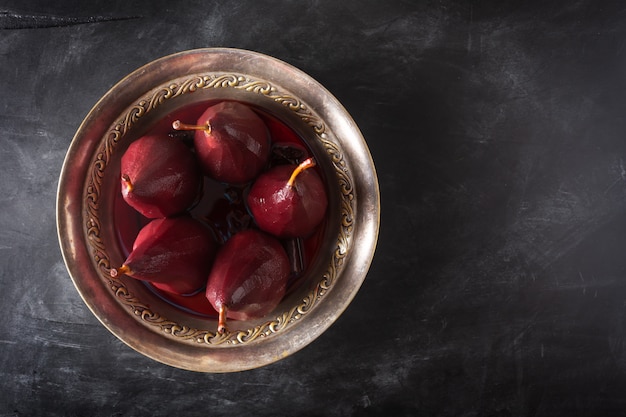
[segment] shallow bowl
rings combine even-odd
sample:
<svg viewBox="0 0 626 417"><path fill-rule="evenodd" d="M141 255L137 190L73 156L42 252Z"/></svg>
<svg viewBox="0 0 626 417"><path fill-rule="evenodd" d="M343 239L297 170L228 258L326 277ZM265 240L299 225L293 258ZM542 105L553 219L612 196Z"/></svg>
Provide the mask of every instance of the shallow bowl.
<svg viewBox="0 0 626 417"><path fill-rule="evenodd" d="M59 182L57 201L57 228L62 254L73 283L87 306L106 328L130 347L152 359L179 368L201 372L231 372L257 368L289 356L319 337L344 311L357 293L366 275L373 257L379 230L379 189L374 165L366 143L354 121L342 105L324 87L297 68L269 56L239 49L209 48L181 52L155 60L131 73L114 86L95 104L78 129L67 152ZM271 314L258 320L229 322L229 333L216 333L217 321L215 317L191 311L156 292L143 282L125 276L112 278L109 271L122 263L128 250L127 235L136 233L119 199L119 167L121 156L130 143L155 127L167 116L192 106L219 100L236 100L251 105L287 126L301 138L315 157L329 193L329 209L312 257L303 276Z"/></svg>

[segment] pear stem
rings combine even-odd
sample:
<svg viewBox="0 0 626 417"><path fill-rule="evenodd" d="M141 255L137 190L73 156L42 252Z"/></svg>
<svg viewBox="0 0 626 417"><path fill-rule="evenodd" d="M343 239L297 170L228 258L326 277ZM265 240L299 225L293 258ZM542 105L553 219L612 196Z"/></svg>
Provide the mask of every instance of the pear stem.
<svg viewBox="0 0 626 417"><path fill-rule="evenodd" d="M186 124L180 121L181 120L177 120L172 123L172 128L176 130L200 130L208 132L206 133L211 133L211 126L208 120L205 125L196 125Z"/></svg>
<svg viewBox="0 0 626 417"><path fill-rule="evenodd" d="M315 167L316 163L313 157L310 157L305 160L298 165L294 170L289 179L287 183L288 187L292 187L294 183L297 176L303 171L310 168Z"/></svg>
<svg viewBox="0 0 626 417"><path fill-rule="evenodd" d="M110 276L114 278L120 275L126 274L131 272L131 270L129 266L125 264L118 268L112 268L110 271Z"/></svg>
<svg viewBox="0 0 626 417"><path fill-rule="evenodd" d="M227 316L228 307L225 305L221 305L219 311L218 321L218 325L217 329L218 333L223 334L227 332L227 327L226 320L227 322L226 314Z"/></svg>
<svg viewBox="0 0 626 417"><path fill-rule="evenodd" d="M134 186L130 178L127 174L123 174L121 177L128 192L130 192L133 190Z"/></svg>

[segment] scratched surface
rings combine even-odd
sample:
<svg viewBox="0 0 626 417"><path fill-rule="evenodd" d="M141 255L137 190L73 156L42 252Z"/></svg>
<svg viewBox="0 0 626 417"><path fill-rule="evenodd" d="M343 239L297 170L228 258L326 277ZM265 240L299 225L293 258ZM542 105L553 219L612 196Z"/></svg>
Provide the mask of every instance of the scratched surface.
<svg viewBox="0 0 626 417"><path fill-rule="evenodd" d="M626 6L619 1L497 2L326 1L129 1L59 2L3 0L0 9L0 416L500 416L617 416L626 413ZM161 365L132 351L101 326L81 301L66 272L57 243L54 212L56 188L63 158L73 135L88 110L119 79L149 61L180 50L213 46L231 46L259 51L287 61L315 77L343 102L366 137L379 173L382 198L382 222L379 246L370 273L357 297L338 322L310 346L283 361L258 370L226 375L195 374Z"/></svg>

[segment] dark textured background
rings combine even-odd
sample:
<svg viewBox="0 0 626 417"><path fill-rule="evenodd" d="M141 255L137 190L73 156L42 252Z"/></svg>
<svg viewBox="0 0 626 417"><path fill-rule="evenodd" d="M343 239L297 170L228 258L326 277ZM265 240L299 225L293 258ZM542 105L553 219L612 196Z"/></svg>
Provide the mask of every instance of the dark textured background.
<svg viewBox="0 0 626 417"><path fill-rule="evenodd" d="M590 0L542 2L458 1L163 1L46 1L0 0L0 416L626 416L626 164L626 3ZM84 305L64 268L56 237L55 194L62 162L74 132L93 105L120 78L153 59L182 50L210 46L238 47L266 53L295 65L325 85L352 114L368 142L378 171L382 197L382 222L378 250L367 279L357 297L338 322L311 345L281 362L256 370L224 375L198 374L161 365L132 351L101 326Z"/></svg>

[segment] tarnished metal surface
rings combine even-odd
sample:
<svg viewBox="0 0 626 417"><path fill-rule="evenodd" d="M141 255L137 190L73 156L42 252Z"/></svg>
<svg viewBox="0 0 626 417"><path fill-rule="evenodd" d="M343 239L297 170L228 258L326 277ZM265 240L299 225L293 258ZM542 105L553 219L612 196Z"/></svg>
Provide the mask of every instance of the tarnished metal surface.
<svg viewBox="0 0 626 417"><path fill-rule="evenodd" d="M301 71L281 61L254 52L222 48L187 51L157 60L137 70L118 83L95 105L78 130L67 153L58 189L57 222L60 243L67 268L78 291L95 316L114 334L131 347L151 358L176 367L203 372L231 372L263 366L290 355L314 340L332 324L353 299L367 273L378 238L380 202L376 172L366 144L357 126L341 104L323 87ZM119 161L128 144L145 132L160 118L187 105L216 99L234 99L258 106L290 126L306 141L328 181L330 207L320 250L297 289L289 294L272 314L257 321L231 323L231 332L217 335L215 321L181 311L157 297L142 284L130 278L111 279L108 269L124 260L114 225L112 202L119 173Z"/></svg>

